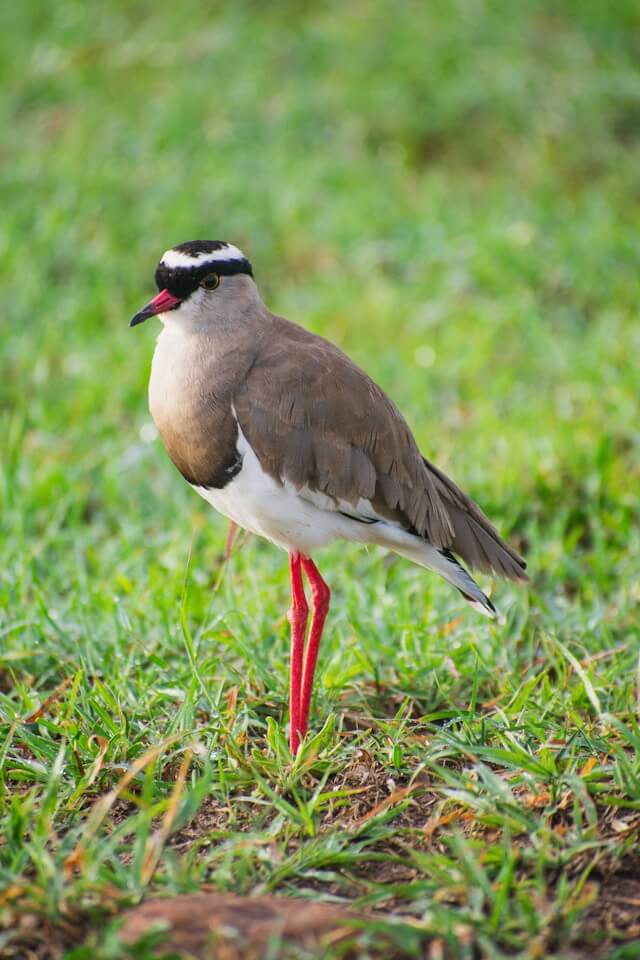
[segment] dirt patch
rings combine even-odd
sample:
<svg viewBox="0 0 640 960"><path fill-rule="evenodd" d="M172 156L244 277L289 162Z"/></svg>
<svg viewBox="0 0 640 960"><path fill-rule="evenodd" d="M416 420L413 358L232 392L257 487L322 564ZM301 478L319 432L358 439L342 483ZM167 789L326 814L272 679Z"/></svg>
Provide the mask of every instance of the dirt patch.
<svg viewBox="0 0 640 960"><path fill-rule="evenodd" d="M606 956L612 945L638 944L638 952L633 956L640 956L640 857L632 857L617 865L618 869L605 873L601 871L592 878L598 887L597 897L582 919L582 931L581 942L585 944L600 945L600 949L591 954L593 960Z"/></svg>
<svg viewBox="0 0 640 960"><path fill-rule="evenodd" d="M281 947L294 944L314 951L345 940L355 934L353 922L358 916L345 907L280 897L250 898L212 892L199 893L149 901L129 912L121 931L121 938L127 944L134 944L160 923L166 928L166 936L158 951L159 956L176 952L200 959L214 957L218 960L260 960L269 944L272 957L275 944ZM283 956L280 948L277 956Z"/></svg>
<svg viewBox="0 0 640 960"><path fill-rule="evenodd" d="M340 944L341 957L357 957L361 934L349 926L349 920L364 917L343 905L325 904L283 897L245 898L218 894L206 886L200 893L181 897L150 900L125 914L124 938L127 943L134 943L158 922L171 932L169 938L159 933L159 955L180 949L187 956L220 960L252 960L262 956L267 943L282 943L276 956L282 960L301 948L320 950L333 943ZM634 856L617 865L617 869L592 875L590 879L596 890L595 900L582 917L577 937L563 955L572 960L606 960L614 947L640 948L640 859ZM5 908L2 918L4 937L0 951L0 960L60 960L70 948L93 943L103 925L92 916L70 913L56 924L22 905L14 910ZM400 864L363 863L363 875L372 867L378 883L391 883L410 878L397 870L407 870ZM377 935L376 949L367 946L367 955L373 958L401 958L405 954L382 935ZM448 958L444 942L425 935L425 957ZM388 919L403 908L403 903L386 901L382 912L367 913L365 920ZM482 956L478 948L474 948L472 930L466 931L468 947L474 956ZM306 882L306 890L312 889L315 884ZM115 915L113 906L106 916ZM330 891L322 884L324 894Z"/></svg>
<svg viewBox="0 0 640 960"><path fill-rule="evenodd" d="M70 914L59 922L54 923L47 918L28 909L17 911L4 910L0 927L4 934L0 951L0 960L60 960L69 948L84 943L91 928L91 922L87 916Z"/></svg>
<svg viewBox="0 0 640 960"><path fill-rule="evenodd" d="M193 817L184 827L173 835L169 842L170 846L181 853L186 852L195 842L202 846L209 835L227 829L232 814L230 808L213 797L206 797Z"/></svg>

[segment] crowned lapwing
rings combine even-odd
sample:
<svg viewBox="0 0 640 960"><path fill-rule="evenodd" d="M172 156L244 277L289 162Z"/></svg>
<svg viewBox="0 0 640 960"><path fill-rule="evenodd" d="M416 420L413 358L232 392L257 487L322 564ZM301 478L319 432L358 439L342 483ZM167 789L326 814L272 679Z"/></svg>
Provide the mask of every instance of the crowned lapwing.
<svg viewBox="0 0 640 960"><path fill-rule="evenodd" d="M159 293L129 322L132 327L159 313L164 325L154 353L149 389L150 410L170 458L191 486L210 504L241 527L267 539L288 552L291 580L290 748L294 754L307 731L314 673L331 593L311 557L316 550L338 539L382 546L442 575L474 608L493 618L497 611L458 559L481 571L525 582L525 562L501 537L477 505L421 453L403 416L381 388L334 344L269 311L259 295L250 262L237 247L223 241L189 241L165 252L154 274ZM313 613L307 641L308 610L303 583L303 571L311 586Z"/></svg>

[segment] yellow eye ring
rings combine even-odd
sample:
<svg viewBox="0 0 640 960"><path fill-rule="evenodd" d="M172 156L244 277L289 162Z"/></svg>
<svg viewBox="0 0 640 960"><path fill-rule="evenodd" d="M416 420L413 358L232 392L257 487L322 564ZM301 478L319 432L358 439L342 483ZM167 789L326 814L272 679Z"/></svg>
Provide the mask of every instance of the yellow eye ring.
<svg viewBox="0 0 640 960"><path fill-rule="evenodd" d="M210 291L215 290L219 286L220 282L220 276L215 273L210 273L203 278L200 285L206 289Z"/></svg>

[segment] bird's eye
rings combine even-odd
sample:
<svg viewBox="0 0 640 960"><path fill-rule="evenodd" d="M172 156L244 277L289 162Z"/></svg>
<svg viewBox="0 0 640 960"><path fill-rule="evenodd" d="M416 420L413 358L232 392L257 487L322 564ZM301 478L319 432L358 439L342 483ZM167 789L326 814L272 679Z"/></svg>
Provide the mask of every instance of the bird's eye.
<svg viewBox="0 0 640 960"><path fill-rule="evenodd" d="M220 282L220 276L215 273L211 273L206 275L201 282L201 286L208 290L215 290L219 286Z"/></svg>

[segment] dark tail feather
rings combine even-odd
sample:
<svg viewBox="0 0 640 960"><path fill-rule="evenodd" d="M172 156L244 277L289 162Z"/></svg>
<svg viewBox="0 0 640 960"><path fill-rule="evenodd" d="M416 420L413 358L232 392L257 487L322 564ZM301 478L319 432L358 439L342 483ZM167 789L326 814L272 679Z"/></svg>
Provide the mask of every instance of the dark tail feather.
<svg viewBox="0 0 640 960"><path fill-rule="evenodd" d="M440 559L437 565L432 567L456 588L468 603L485 616L502 621L503 619L492 602L484 593L466 570L449 550L443 549L437 551Z"/></svg>
<svg viewBox="0 0 640 960"><path fill-rule="evenodd" d="M434 477L439 492L446 507L453 530L453 538L450 548L472 567L483 572L493 572L500 576L514 580L525 582L528 578L525 572L526 563L511 546L504 541L479 507L468 497L441 471L423 457L425 465Z"/></svg>

